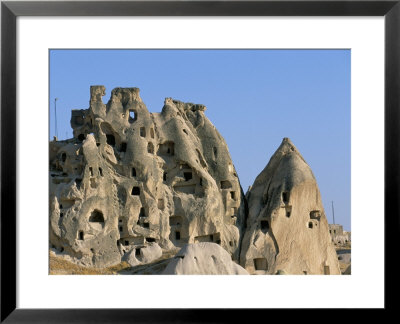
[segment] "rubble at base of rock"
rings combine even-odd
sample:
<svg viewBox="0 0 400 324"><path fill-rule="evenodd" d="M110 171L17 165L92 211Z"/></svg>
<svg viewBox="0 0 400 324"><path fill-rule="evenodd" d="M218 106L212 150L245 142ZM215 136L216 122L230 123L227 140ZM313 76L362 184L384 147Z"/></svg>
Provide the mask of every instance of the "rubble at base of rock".
<svg viewBox="0 0 400 324"><path fill-rule="evenodd" d="M104 86L92 86L89 109L72 110L71 123L74 138L62 141L52 140L49 147L50 171L50 248L73 263L86 267L103 268L126 262L132 267L150 264L165 254L185 255L185 260L172 258L164 273L172 274L341 274L330 234L317 184L311 170L289 139L285 139L266 167L260 174L244 197L226 142L205 115L206 106L166 98L161 113L150 113L141 99L137 88L117 88L113 90L107 105L102 102L105 91Z"/></svg>

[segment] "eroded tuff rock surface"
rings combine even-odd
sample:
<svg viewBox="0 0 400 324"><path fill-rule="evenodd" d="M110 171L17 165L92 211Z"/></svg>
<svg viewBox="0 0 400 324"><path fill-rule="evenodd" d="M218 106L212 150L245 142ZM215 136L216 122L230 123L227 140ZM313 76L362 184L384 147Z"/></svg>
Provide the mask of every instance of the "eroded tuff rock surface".
<svg viewBox="0 0 400 324"><path fill-rule="evenodd" d="M247 222L247 227L242 244L240 263L250 274L340 274L338 260L329 234L328 223L324 211L319 190L314 176L310 168L301 155L289 139L285 138L263 171L259 174L247 195L249 210Z"/></svg>
<svg viewBox="0 0 400 324"><path fill-rule="evenodd" d="M214 243L200 243L198 244L186 244L176 255L163 272L163 274L209 275L244 275L248 274L246 270L231 260L230 254L220 246Z"/></svg>
<svg viewBox="0 0 400 324"><path fill-rule="evenodd" d="M225 141L204 114L206 106L182 102L167 98L160 113L150 113L141 99L137 88L115 88L107 104L102 101L105 91L104 86L92 86L89 109L72 111L71 123L74 139L50 142L50 246L77 264L95 267L106 267L126 260L133 265L149 262L159 256L161 251L178 251L185 243L212 242L219 244L235 260L239 260L239 243L244 225L245 212L238 210L244 206L238 179Z"/></svg>

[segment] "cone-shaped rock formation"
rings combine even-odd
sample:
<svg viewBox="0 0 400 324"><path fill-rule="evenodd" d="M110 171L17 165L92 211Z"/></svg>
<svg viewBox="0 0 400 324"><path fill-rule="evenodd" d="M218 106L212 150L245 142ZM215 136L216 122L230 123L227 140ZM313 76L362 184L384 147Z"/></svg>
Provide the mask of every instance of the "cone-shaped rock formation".
<svg viewBox="0 0 400 324"><path fill-rule="evenodd" d="M247 226L242 243L240 261L241 265L251 274L340 274L339 266L336 253L331 242L328 226L316 180L310 168L298 151L288 138L284 138L281 145L271 158L264 170L259 174L247 195L249 210L247 221Z"/></svg>

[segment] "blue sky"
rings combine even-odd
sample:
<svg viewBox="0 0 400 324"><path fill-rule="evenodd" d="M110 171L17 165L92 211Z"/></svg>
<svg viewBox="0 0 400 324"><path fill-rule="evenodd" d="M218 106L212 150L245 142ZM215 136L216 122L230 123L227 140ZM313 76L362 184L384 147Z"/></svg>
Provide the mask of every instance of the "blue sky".
<svg viewBox="0 0 400 324"><path fill-rule="evenodd" d="M71 109L88 109L90 94L90 85L103 85L107 88L104 102L108 101L111 90L116 87L140 87L140 95L150 112L160 112L165 98L170 97L183 101L203 104L207 106L206 115L226 140L243 188L245 192L266 165L284 137L289 137L311 167L319 185L328 221L332 223L331 201L334 201L336 223L342 224L346 230L350 230L350 98L351 90L350 67L351 57L350 50L50 50L50 140L55 135L54 114L54 98L58 97L57 106L57 126L59 139L72 138L72 130L69 123Z"/></svg>

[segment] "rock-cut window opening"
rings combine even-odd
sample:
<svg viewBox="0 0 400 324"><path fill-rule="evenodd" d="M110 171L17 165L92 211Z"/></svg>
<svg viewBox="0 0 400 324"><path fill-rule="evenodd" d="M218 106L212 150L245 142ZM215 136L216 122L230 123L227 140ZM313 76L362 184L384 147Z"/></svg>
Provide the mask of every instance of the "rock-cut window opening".
<svg viewBox="0 0 400 324"><path fill-rule="evenodd" d="M115 146L115 139L114 135L110 134L106 134L106 138L107 144L111 146Z"/></svg>
<svg viewBox="0 0 400 324"><path fill-rule="evenodd" d="M62 162L65 162L66 161L66 157L67 157L65 152L63 153L62 154L61 158Z"/></svg>
<svg viewBox="0 0 400 324"><path fill-rule="evenodd" d="M84 232L83 231L79 231L78 238L80 240L84 240Z"/></svg>
<svg viewBox="0 0 400 324"><path fill-rule="evenodd" d="M268 269L268 263L266 258L255 258L254 261L254 266L256 271L258 270L262 270L267 271Z"/></svg>
<svg viewBox="0 0 400 324"><path fill-rule="evenodd" d="M84 134L80 134L78 137L78 140L82 142L85 138L85 135Z"/></svg>
<svg viewBox="0 0 400 324"><path fill-rule="evenodd" d="M236 192L235 191L231 191L230 193L231 197L231 199L236 200Z"/></svg>
<svg viewBox="0 0 400 324"><path fill-rule="evenodd" d="M126 142L122 142L120 148L120 152L126 152L127 148L127 143Z"/></svg>
<svg viewBox="0 0 400 324"><path fill-rule="evenodd" d="M134 195L139 196L140 194L140 188L138 187L133 187L132 190L131 194Z"/></svg>
<svg viewBox="0 0 400 324"><path fill-rule="evenodd" d="M185 181L188 181L192 179L192 172L184 172L184 175Z"/></svg>
<svg viewBox="0 0 400 324"><path fill-rule="evenodd" d="M140 210L139 217L146 217L146 215L144 207L141 207Z"/></svg>
<svg viewBox="0 0 400 324"><path fill-rule="evenodd" d="M95 209L91 214L91 216L89 218L89 222L104 223L104 217L102 212L98 210Z"/></svg>
<svg viewBox="0 0 400 324"><path fill-rule="evenodd" d="M137 169L133 168L131 170L131 175L132 177L136 177L136 170Z"/></svg>
<svg viewBox="0 0 400 324"><path fill-rule="evenodd" d="M148 153L153 154L154 152L154 147L153 143L149 142L148 145L147 149Z"/></svg>
<svg viewBox="0 0 400 324"><path fill-rule="evenodd" d="M221 180L221 189L227 189L232 188L231 182L227 180L223 180L222 182Z"/></svg>
<svg viewBox="0 0 400 324"><path fill-rule="evenodd" d="M287 192L282 192L282 199L284 203L288 203L289 201L289 193Z"/></svg>
<svg viewBox="0 0 400 324"><path fill-rule="evenodd" d="M311 222L308 223L308 228L312 229L313 227L313 223Z"/></svg>
<svg viewBox="0 0 400 324"><path fill-rule="evenodd" d="M177 231L175 233L175 238L176 240L180 240L181 236L180 237L180 233L181 232Z"/></svg>
<svg viewBox="0 0 400 324"><path fill-rule="evenodd" d="M217 148L215 147L213 147L213 151L214 159L217 159L218 153Z"/></svg>
<svg viewBox="0 0 400 324"><path fill-rule="evenodd" d="M142 137L146 137L146 132L145 127L141 127L140 130L140 136Z"/></svg>
<svg viewBox="0 0 400 324"><path fill-rule="evenodd" d="M132 123L137 120L137 115L135 111L134 110L130 110L129 112L129 116L128 120L131 124Z"/></svg>
<svg viewBox="0 0 400 324"><path fill-rule="evenodd" d="M99 168L99 175L102 176L103 176L102 168L100 166Z"/></svg>
<svg viewBox="0 0 400 324"><path fill-rule="evenodd" d="M268 231L270 227L269 224L268 220L262 220L261 219L260 224L261 229L264 233Z"/></svg>

